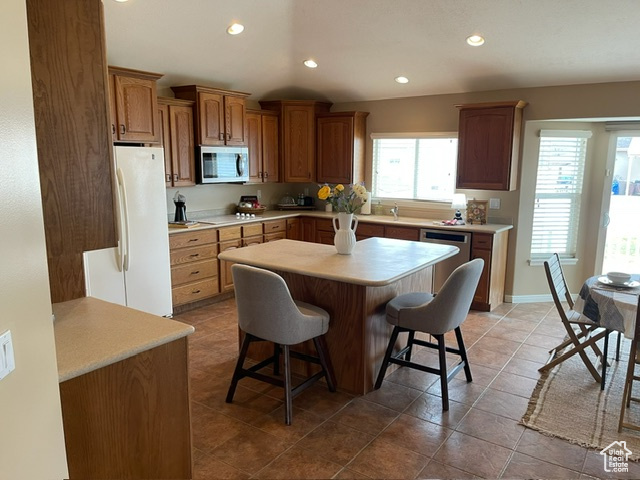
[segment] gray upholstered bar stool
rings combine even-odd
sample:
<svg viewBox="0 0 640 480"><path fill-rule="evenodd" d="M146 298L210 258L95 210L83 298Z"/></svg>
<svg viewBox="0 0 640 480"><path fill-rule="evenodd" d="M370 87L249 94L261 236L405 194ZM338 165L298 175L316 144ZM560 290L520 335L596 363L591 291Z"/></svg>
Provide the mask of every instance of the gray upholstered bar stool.
<svg viewBox="0 0 640 480"><path fill-rule="evenodd" d="M245 334L240 353L226 399L226 403L231 403L239 380L245 377L249 377L283 387L285 392L285 423L290 426L292 418L292 399L302 391L321 378L325 377L329 390L335 392L335 378L324 336L329 326L329 314L321 308L293 299L283 278L274 272L246 265L236 264L231 267L235 290L239 327ZM309 377L297 386L292 387L290 356L321 365L321 371ZM274 342L274 355L248 368L243 368L250 342L265 341ZM290 346L301 343L312 339L319 357L315 357L290 350ZM263 367L273 364L273 375L259 372ZM283 353L284 377L279 375L280 357L281 348Z"/></svg>
<svg viewBox="0 0 640 480"><path fill-rule="evenodd" d="M448 383L463 367L468 382L473 381L460 328L468 313L485 263L482 259L475 259L456 268L445 282L437 295L419 292L403 294L392 299L386 306L386 320L394 327L374 389L381 387L389 363L413 368L440 376L443 410L449 410ZM439 369L411 362L412 345L418 345L436 349L439 353ZM394 355L393 351L398 335L403 332L408 332L407 345ZM447 374L446 351L460 356L460 362ZM458 348L446 347L444 335L451 330L455 331ZM429 333L437 343L415 339L415 332Z"/></svg>

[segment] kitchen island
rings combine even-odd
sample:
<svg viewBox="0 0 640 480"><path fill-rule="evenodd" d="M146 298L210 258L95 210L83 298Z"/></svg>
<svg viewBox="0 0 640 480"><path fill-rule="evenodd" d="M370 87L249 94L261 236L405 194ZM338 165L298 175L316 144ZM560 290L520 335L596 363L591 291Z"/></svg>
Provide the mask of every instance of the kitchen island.
<svg viewBox="0 0 640 480"><path fill-rule="evenodd" d="M338 255L335 246L291 240L280 240L222 252L218 259L264 268L280 274L286 282L294 299L311 303L327 310L331 317L329 330L326 336L339 390L362 395L371 391L388 342L391 329L386 321L385 304L397 295L413 291L431 291L432 281L431 266L459 252L458 247L384 238L370 238L357 242L351 255ZM292 363L295 371L307 374L312 367L309 363ZM251 353L252 357L258 359L268 356L272 350L255 348ZM305 351L314 352L311 342L302 347Z"/></svg>

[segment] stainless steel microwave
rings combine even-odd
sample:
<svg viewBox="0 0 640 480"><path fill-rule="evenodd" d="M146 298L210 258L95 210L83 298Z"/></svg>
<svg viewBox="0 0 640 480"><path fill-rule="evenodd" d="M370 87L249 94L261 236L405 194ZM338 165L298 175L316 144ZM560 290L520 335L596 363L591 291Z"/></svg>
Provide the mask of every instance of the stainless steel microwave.
<svg viewBox="0 0 640 480"><path fill-rule="evenodd" d="M198 149L197 174L198 183L206 184L211 183L243 183L249 181L248 157L248 148L243 146L200 146Z"/></svg>

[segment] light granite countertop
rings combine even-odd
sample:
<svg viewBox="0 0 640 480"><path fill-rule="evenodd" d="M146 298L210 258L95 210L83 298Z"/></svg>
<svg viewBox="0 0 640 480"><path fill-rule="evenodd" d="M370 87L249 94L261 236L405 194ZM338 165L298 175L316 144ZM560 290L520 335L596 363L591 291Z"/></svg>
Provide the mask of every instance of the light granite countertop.
<svg viewBox="0 0 640 480"><path fill-rule="evenodd" d="M253 245L242 248L229 250L218 255L219 259L245 264L267 269L287 272L325 279L366 286L381 286L388 285L404 277L454 255L460 251L458 247L447 245L382 238L369 238L357 242L351 255L337 254L335 246L292 240L282 240Z"/></svg>
<svg viewBox="0 0 640 480"><path fill-rule="evenodd" d="M292 218L303 216L308 217L332 219L336 214L332 212L316 211L286 211L268 210L261 215L251 218L238 218L234 215L225 215L209 216L195 215L188 219L202 223L198 226L189 228L169 228L169 234L208 228L215 228L273 220ZM356 218L361 222L400 226L436 229L493 234L512 229L513 225L503 224L487 224L481 225L475 224L457 225L453 226L443 225L441 220L434 220L400 216L397 221L387 215L366 215L358 214Z"/></svg>
<svg viewBox="0 0 640 480"><path fill-rule="evenodd" d="M90 297L85 297L52 305L55 317L54 328L59 380L62 382L131 357L139 353L189 335L195 330L192 326L173 320Z"/></svg>

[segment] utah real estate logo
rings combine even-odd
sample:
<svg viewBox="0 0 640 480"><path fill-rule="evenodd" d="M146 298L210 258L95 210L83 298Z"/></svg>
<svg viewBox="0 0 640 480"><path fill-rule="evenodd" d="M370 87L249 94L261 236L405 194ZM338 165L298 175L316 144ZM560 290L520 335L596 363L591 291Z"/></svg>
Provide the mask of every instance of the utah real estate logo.
<svg viewBox="0 0 640 480"><path fill-rule="evenodd" d="M615 441L603 449L600 453L603 457L604 461L604 472L613 472L617 473L628 472L628 458L632 451L626 447L626 441Z"/></svg>

